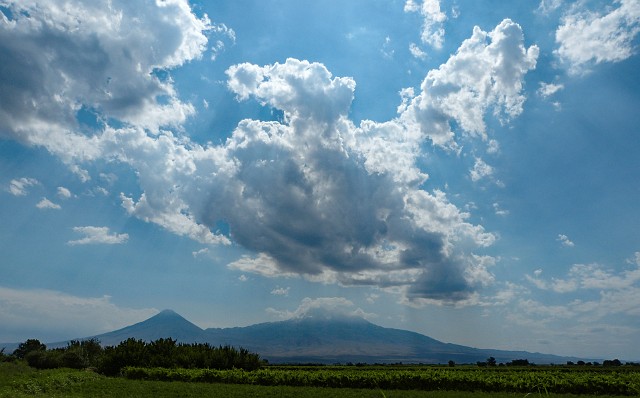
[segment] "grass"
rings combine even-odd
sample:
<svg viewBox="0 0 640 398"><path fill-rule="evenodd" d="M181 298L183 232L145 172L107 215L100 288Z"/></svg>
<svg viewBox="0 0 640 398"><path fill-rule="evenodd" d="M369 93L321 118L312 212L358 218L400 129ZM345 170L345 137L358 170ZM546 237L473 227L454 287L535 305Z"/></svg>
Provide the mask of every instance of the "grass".
<svg viewBox="0 0 640 398"><path fill-rule="evenodd" d="M94 397L112 398L133 397L149 398L190 397L227 397L231 398L258 397L284 398L289 397L312 398L338 397L355 398L463 398L534 398L540 396L556 398L570 398L579 396L546 394L543 389L529 394L513 393L496 393L437 391L433 392L413 391L350 389L339 389L308 387L270 386L171 382L129 380L122 378L109 378L90 371L63 369L36 371L21 363L0 363L0 398L45 397L59 398Z"/></svg>

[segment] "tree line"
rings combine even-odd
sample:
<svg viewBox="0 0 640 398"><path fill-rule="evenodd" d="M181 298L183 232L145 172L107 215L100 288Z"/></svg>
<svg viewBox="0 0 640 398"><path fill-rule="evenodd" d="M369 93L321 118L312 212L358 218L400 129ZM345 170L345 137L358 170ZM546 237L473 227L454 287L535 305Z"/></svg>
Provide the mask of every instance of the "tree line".
<svg viewBox="0 0 640 398"><path fill-rule="evenodd" d="M235 348L231 346L222 346L214 347L207 343L195 343L189 344L179 343L171 338L163 338L150 342L130 338L115 346L102 347L98 339L78 340L71 340L66 347L49 349L37 339L30 339L20 344L10 357L0 350L0 358L4 360L10 360L14 359L25 360L29 366L39 369L49 369L62 367L79 369L92 368L103 374L112 376L118 375L123 368L128 366L143 367L155 367L197 369L234 369L254 370L261 367L265 362L258 354L250 352L243 348Z"/></svg>

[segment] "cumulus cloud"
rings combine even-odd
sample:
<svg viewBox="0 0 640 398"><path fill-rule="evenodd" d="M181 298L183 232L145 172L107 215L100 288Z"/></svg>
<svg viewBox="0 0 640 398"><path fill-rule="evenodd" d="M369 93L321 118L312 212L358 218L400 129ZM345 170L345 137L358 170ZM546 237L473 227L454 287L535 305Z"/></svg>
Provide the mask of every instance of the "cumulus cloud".
<svg viewBox="0 0 640 398"><path fill-rule="evenodd" d="M410 43L409 50L412 56L419 59L425 59L427 56L426 52L423 51L419 46L414 43Z"/></svg>
<svg viewBox="0 0 640 398"><path fill-rule="evenodd" d="M566 278L553 278L549 281L541 278L542 271L538 270L533 276L527 275L527 279L537 287L544 290L550 289L559 293L571 293L580 290L601 290L603 295L609 296L618 294L623 291L640 289L637 282L640 282L640 262L636 261L631 269L622 270L617 272L612 269L608 269L598 264L576 264L571 267ZM610 291L619 291L617 294Z"/></svg>
<svg viewBox="0 0 640 398"><path fill-rule="evenodd" d="M564 85L563 84L559 84L540 82L540 86L537 92L538 95L544 98L546 98L550 96L563 89L564 89Z"/></svg>
<svg viewBox="0 0 640 398"><path fill-rule="evenodd" d="M573 247L575 246L574 242L569 239L567 235L561 234L559 234L556 240L562 244L562 246L569 247Z"/></svg>
<svg viewBox="0 0 640 398"><path fill-rule="evenodd" d="M262 260L246 258L229 266L244 272L254 271L266 276L294 273L324 281L379 286L422 286L413 295L417 298L436 290L441 299L452 289L462 297L477 281L463 274L467 268L456 257L460 247L486 246L495 239L480 227L465 222L467 215L449 203L443 192L427 193L406 182L420 183L424 178L400 178L414 167L412 149L406 150L392 139L409 133L399 122L377 123L364 121L359 129L346 119L354 88L353 80L346 78L333 78L323 65L290 59L285 63L261 67L249 64L236 65L228 70L230 88L241 98L255 97L258 101L284 110L287 124L243 120L227 143L227 149L239 163L231 184L239 184L238 198L232 201L246 205L230 208L223 203L210 205L212 221L220 218L229 222L234 240L260 254ZM393 163L373 147L396 151ZM440 283L456 278L459 283L443 288Z"/></svg>
<svg viewBox="0 0 640 398"><path fill-rule="evenodd" d="M443 25L447 18L446 14L441 11L440 0L424 0L420 3L413 0L407 0L404 7L404 12L419 12L424 19L421 34L421 41L437 49L441 49L443 45L445 32Z"/></svg>
<svg viewBox="0 0 640 398"><path fill-rule="evenodd" d="M228 88L241 100L253 100L284 112L282 121L241 120L225 143L200 145L159 126L179 126L192 107L180 101L165 71L202 55L210 22L194 16L185 1L175 0L151 5L147 12L136 13L138 5L116 2L95 5L74 2L56 5L45 2L39 9L28 2L12 5L15 17L1 33L40 51L46 48L44 41L52 31L61 41L50 54L56 62L31 70L24 94L38 101L58 95L61 102L52 109L23 109L25 103L12 103L24 120L1 129L21 141L47 147L50 151L80 164L99 158L126 163L136 172L141 193L136 196L120 193L121 205L130 215L205 244L238 244L256 254L243 257L228 265L230 269L272 277L303 277L317 282L372 286L399 292L412 302L471 302L475 290L492 282L489 263L473 253L492 244L496 236L469 222L470 214L454 206L442 191L422 189L428 177L416 164L425 139L444 146L452 142L451 120L472 134L484 136L483 116L490 108L496 115L518 116L525 98L521 93L523 75L535 66L537 47L525 48L521 27L506 19L490 33L478 29L443 66L428 73L418 97L404 89L397 119L384 122L363 121L358 127L348 117L356 85L351 77L334 77L323 64L291 59L270 65L238 64L227 69ZM75 227L84 237L68 244L125 243L129 235L113 233L106 227ZM93 135L79 134L74 113L80 108L97 114L102 122ZM45 123L65 133L48 132L32 127ZM75 48L95 63L74 61ZM61 75L68 76L70 91L62 90L59 81ZM1 83L17 91L10 72ZM33 49L34 65L45 62ZM135 33L144 28L155 34L139 36ZM118 119L117 127L109 124L109 119ZM130 33L136 40L122 39ZM39 29L20 28L31 24Z"/></svg>
<svg viewBox="0 0 640 398"><path fill-rule="evenodd" d="M494 171L493 167L489 165L480 158L476 158L473 169L470 172L471 181L476 182L484 178L490 177L493 175Z"/></svg>
<svg viewBox="0 0 640 398"><path fill-rule="evenodd" d="M568 67L570 73L577 74L586 72L593 66L605 62L618 62L628 58L634 53L634 39L640 31L640 3L636 0L619 0L614 2L618 7L609 7L603 12L597 12L586 10L579 4L573 7L568 14L564 16L562 23L556 31L556 41L559 46L555 53Z"/></svg>
<svg viewBox="0 0 640 398"><path fill-rule="evenodd" d="M503 120L508 120L521 114L526 97L522 94L524 74L535 68L539 50L536 45L525 48L523 31L518 24L505 18L492 32L485 32L478 27L474 28L472 37L464 41L455 54L450 57L448 61L437 69L429 71L421 86L421 93L413 99L402 116L405 123L412 124L435 144L444 147L455 147L454 136L451 126L451 121L455 121L462 131L471 136L487 138L484 117L488 110L492 110L494 115Z"/></svg>
<svg viewBox="0 0 640 398"><path fill-rule="evenodd" d="M556 10L562 5L563 1L564 0L541 0L541 1L537 10L540 13L544 14L548 14Z"/></svg>
<svg viewBox="0 0 640 398"><path fill-rule="evenodd" d="M77 240L68 241L68 245L104 244L124 244L129 238L128 234L119 234L115 233L111 234L108 227L82 226L84 227L74 227L73 231L86 235L82 238Z"/></svg>
<svg viewBox="0 0 640 398"><path fill-rule="evenodd" d="M70 295L62 292L49 290L27 290L4 287L0 286L0 317L3 321L3 326L0 332L0 342L23 341L27 338L37 338L45 342L53 342L98 334L117 329L143 320L157 313L157 309L136 309L119 307L112 303L109 296L95 297L82 297Z"/></svg>
<svg viewBox="0 0 640 398"><path fill-rule="evenodd" d="M105 2L74 0L61 3L54 0L25 1L4 3L9 15L0 14L0 51L3 55L3 67L0 73L0 135L28 144L43 146L68 161L98 157L95 135L84 135L76 117L79 112L88 112L95 115L100 124L112 118L156 131L162 126L179 126L194 110L193 106L179 100L167 71L200 56L205 51L210 24L207 17L199 18L193 14L186 0L177 0L137 3L120 0Z"/></svg>
<svg viewBox="0 0 640 398"><path fill-rule="evenodd" d="M313 299L306 296L295 310L291 311L287 310L278 310L271 308L266 308L268 313L280 319L298 319L303 318L326 319L345 316L349 317L376 318L376 314L366 313L360 308L355 306L353 302L343 297L323 297Z"/></svg>
<svg viewBox="0 0 640 398"><path fill-rule="evenodd" d="M72 194L70 190L64 187L61 186L57 188L57 194L59 198L66 199L71 198Z"/></svg>
<svg viewBox="0 0 640 398"><path fill-rule="evenodd" d="M283 287L278 287L274 289L271 292L272 295L281 296L288 296L290 289L290 287L282 288Z"/></svg>
<svg viewBox="0 0 640 398"><path fill-rule="evenodd" d="M15 179L11 180L7 189L8 192L15 196L26 196L28 192L28 188L34 186L39 185L39 181L33 178L22 177L24 178Z"/></svg>
<svg viewBox="0 0 640 398"><path fill-rule="evenodd" d="M41 200L41 201L36 204L36 207L40 209L61 209L61 206L55 203L54 203L45 197Z"/></svg>
<svg viewBox="0 0 640 398"><path fill-rule="evenodd" d="M564 277L544 278L542 269L535 270L533 275L526 275L526 279L536 288L558 294L544 294L542 299L534 299L525 287L520 287L520 293L515 299L515 312L508 315L509 321L527 327L527 334L545 336L554 335L561 339L557 343L560 348L566 336L580 339L580 346L589 346L593 352L599 352L603 349L609 349L613 352L618 352L626 347L633 346L639 331L634 323L611 323L610 318L621 315L629 316L633 319L640 315L640 253L635 253L635 258L628 261L628 265L624 267L612 268L597 264L574 264ZM608 344L602 345L603 337L621 345L614 349Z"/></svg>

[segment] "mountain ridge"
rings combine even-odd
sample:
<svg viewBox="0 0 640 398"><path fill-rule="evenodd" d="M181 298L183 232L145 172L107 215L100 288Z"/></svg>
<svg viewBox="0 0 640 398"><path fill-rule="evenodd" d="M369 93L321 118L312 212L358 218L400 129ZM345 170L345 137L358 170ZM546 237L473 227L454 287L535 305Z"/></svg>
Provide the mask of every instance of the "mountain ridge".
<svg viewBox="0 0 640 398"><path fill-rule="evenodd" d="M258 354L272 363L322 363L327 364L353 362L376 363L446 363L451 360L457 363L473 363L493 357L499 362L509 362L516 359L526 359L534 363L559 363L581 360L581 358L526 352L475 348L451 343L446 343L416 332L379 326L359 317L340 316L332 317L300 317L281 321L260 323L244 327L214 328L202 329L172 310L164 310L146 320L110 332L78 339L98 339L103 346L116 345L129 338L153 341L162 338L171 338L181 343L207 343L215 346L224 345L242 347ZM49 348L64 347L68 342L46 344Z"/></svg>

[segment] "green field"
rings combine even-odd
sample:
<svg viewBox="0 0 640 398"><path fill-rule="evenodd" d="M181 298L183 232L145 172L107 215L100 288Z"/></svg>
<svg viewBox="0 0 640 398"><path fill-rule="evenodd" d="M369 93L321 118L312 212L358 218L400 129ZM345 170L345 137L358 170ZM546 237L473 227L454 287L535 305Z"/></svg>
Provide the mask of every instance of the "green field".
<svg viewBox="0 0 640 398"><path fill-rule="evenodd" d="M0 397L151 397L155 398L170 397L351 397L384 397L388 398L415 397L451 398L526 397L546 396L553 397L585 397L590 395L553 394L544 386L538 386L526 392L440 391L402 390L391 388L343 388L277 385L235 384L202 382L138 380L122 377L112 378L103 376L91 371L65 369L43 370L35 370L21 363L0 363ZM227 371L254 377L261 377L266 380L266 371L273 376L279 372L284 372L292 375L299 374L301 379L313 380L313 374L325 379L332 374L338 379L348 380L358 373L361 381L367 378L374 380L386 374L413 374L417 377L433 370L444 370L449 372L443 374L460 375L472 372L479 378L486 377L491 380L496 375L507 381L508 371L477 370L463 367L453 369L424 367L400 368L375 368L371 369L350 367L311 368L295 367L278 369L277 367L258 372ZM592 385L616 378L635 385L640 381L640 374L636 371L612 371L586 372L573 370L565 373L591 380ZM544 374L550 371L537 369L532 372L525 370L518 371L524 380L532 374ZM164 369L166 374L187 374L178 370ZM153 369L157 377L164 371ZM139 378L143 371L136 369ZM271 382L275 384L280 380L275 378ZM620 396L597 394L597 396Z"/></svg>

